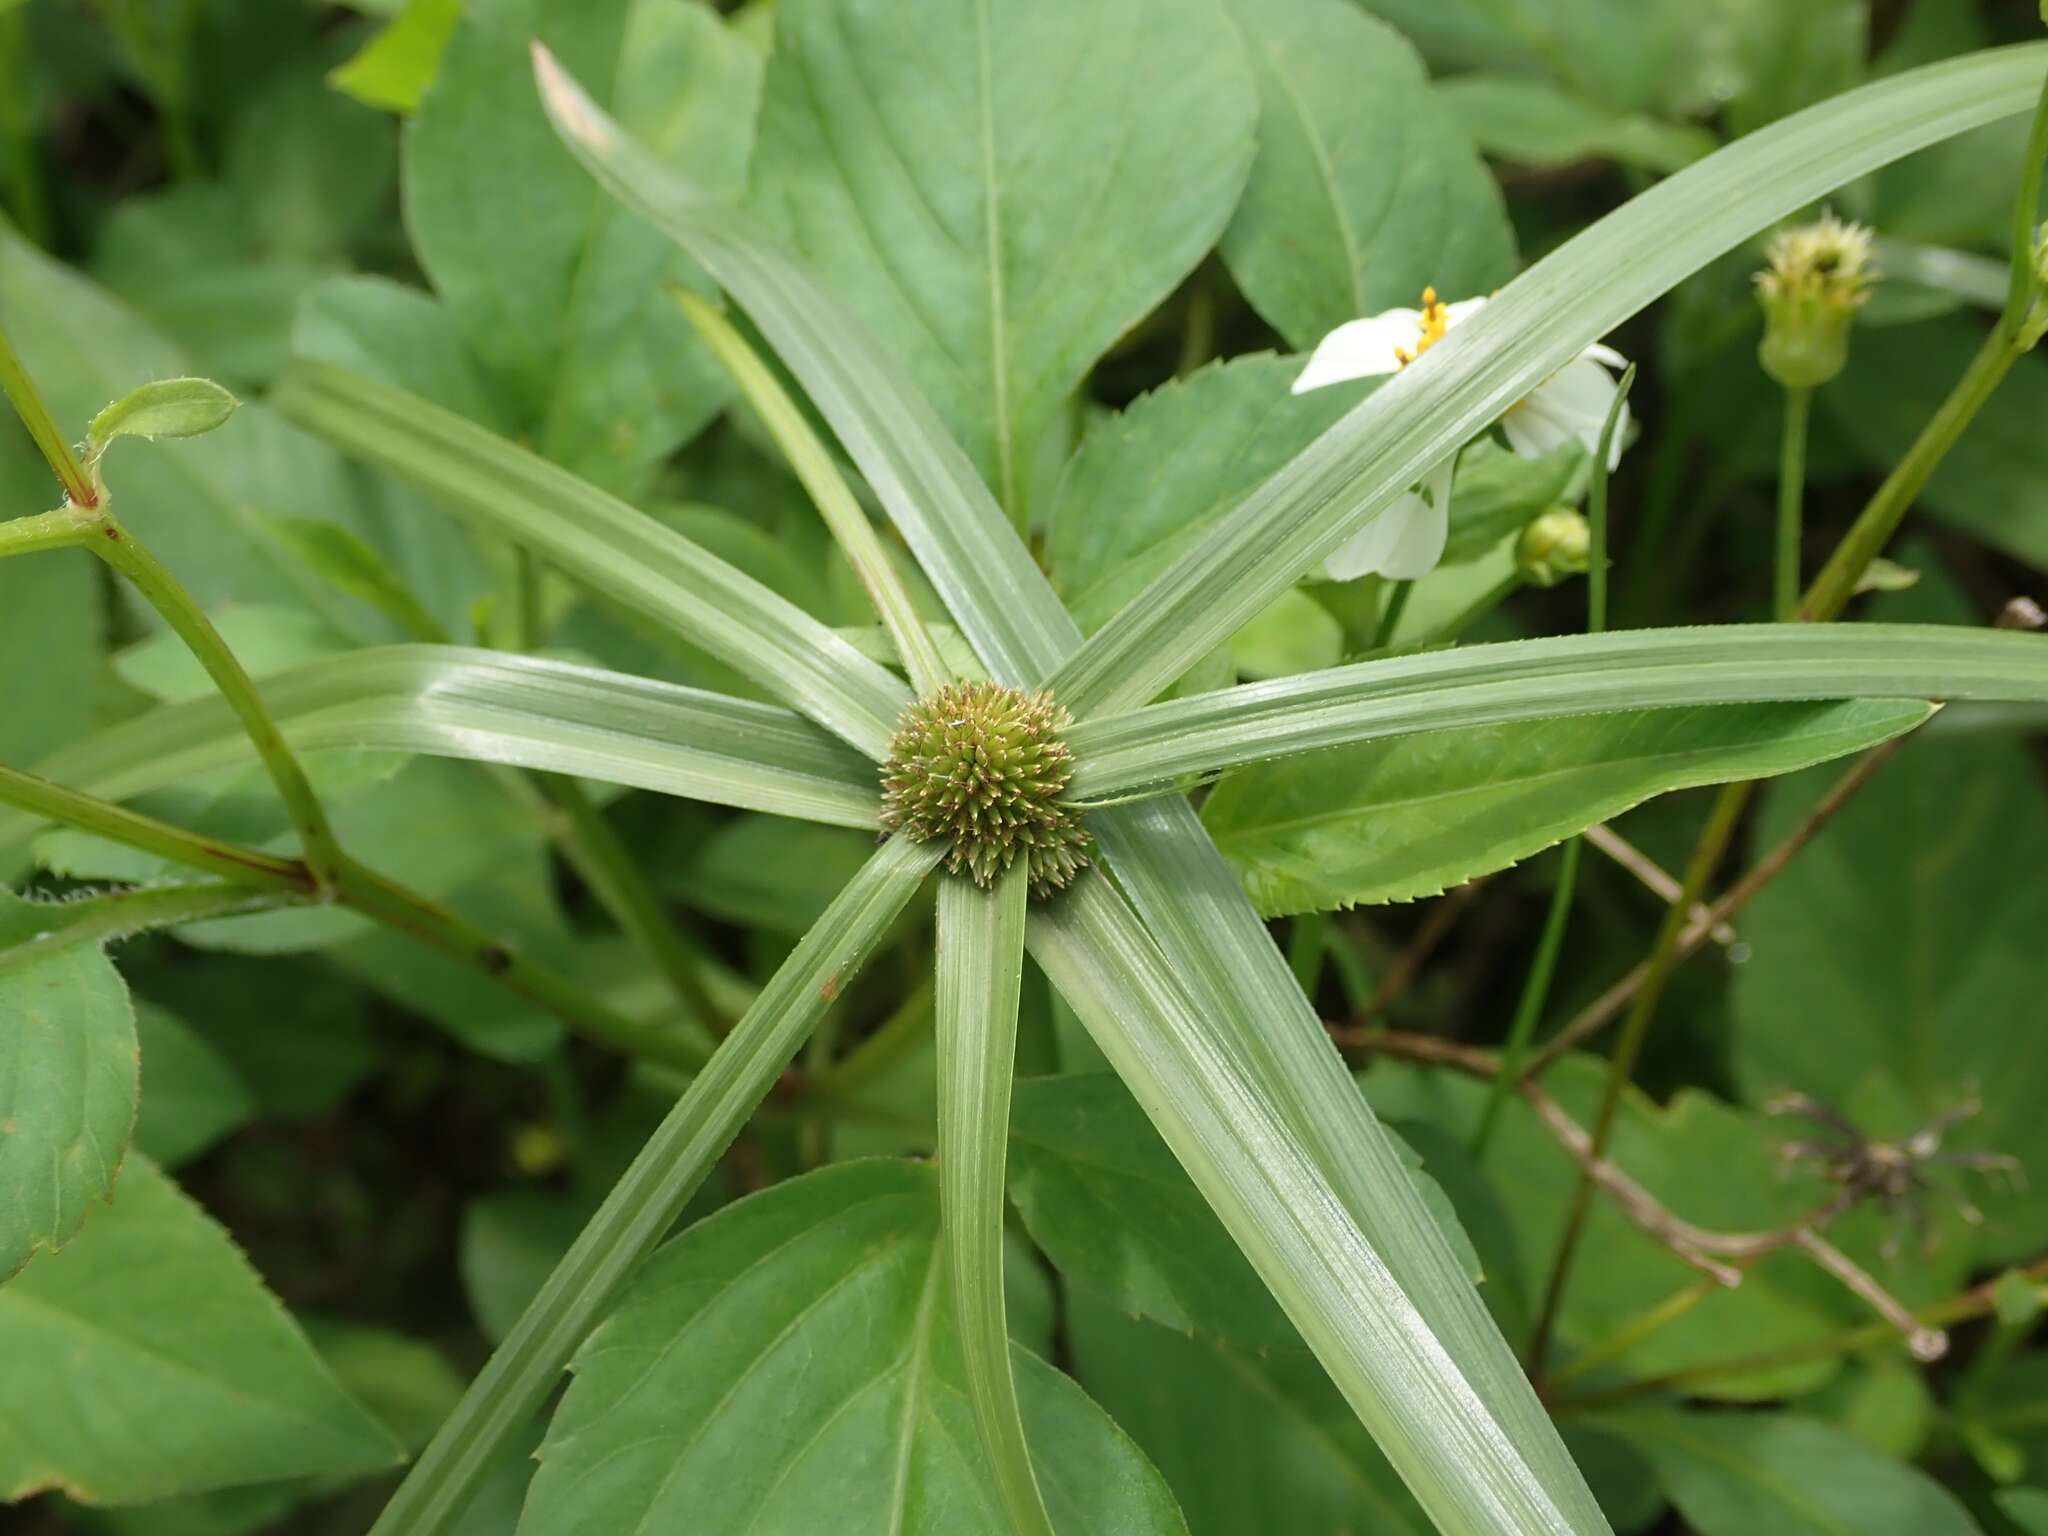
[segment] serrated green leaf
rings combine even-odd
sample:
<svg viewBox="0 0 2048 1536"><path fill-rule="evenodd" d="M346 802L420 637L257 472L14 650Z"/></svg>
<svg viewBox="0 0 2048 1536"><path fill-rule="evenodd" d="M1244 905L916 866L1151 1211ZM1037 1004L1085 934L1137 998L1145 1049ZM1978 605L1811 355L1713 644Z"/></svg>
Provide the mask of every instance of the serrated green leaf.
<svg viewBox="0 0 2048 1536"><path fill-rule="evenodd" d="M1789 1413L1713 1414L1647 1411L1603 1416L1596 1420L1651 1459L1667 1494L1699 1536L1844 1536L1978 1536L1978 1527L1955 1497L1922 1472L1879 1454L1843 1432Z"/></svg>
<svg viewBox="0 0 2048 1536"><path fill-rule="evenodd" d="M8 1034L8 1049L0 1052L0 1281L12 1275L42 1249L57 1249L76 1237L92 1204L110 1195L135 1123L138 1087L135 1013L125 983L96 945L71 944L0 967L0 1017ZM0 889L0 949L28 944L54 925L49 909Z"/></svg>
<svg viewBox="0 0 2048 1536"><path fill-rule="evenodd" d="M115 1199L65 1251L45 1257L0 1288L0 1352L11 1368L0 1375L0 1499L17 1500L41 1489L59 1488L86 1503L131 1504L236 1484L318 1474L367 1474L395 1466L399 1449L374 1418L344 1394L299 1330L222 1230L148 1161L130 1157Z"/></svg>
<svg viewBox="0 0 2048 1536"><path fill-rule="evenodd" d="M174 378L154 381L140 386L104 407L92 419L87 430L91 458L99 458L112 442L126 435L146 439L195 437L211 432L224 424L240 404L230 392L210 380L201 378Z"/></svg>
<svg viewBox="0 0 2048 1536"><path fill-rule="evenodd" d="M1242 199L1221 242L1222 257L1253 306L1296 349L1307 350L1341 323L1393 307L1418 308L1423 287L1434 285L1446 300L1486 293L1513 274L1514 239L1500 192L1456 120L1432 95L1422 62L1406 39L1345 0L1230 0L1259 84L1259 149Z"/></svg>
<svg viewBox="0 0 2048 1536"><path fill-rule="evenodd" d="M654 1255L576 1359L574 1381L552 1423L520 1529L524 1536L610 1527L662 1527L683 1519L707 1536L742 1533L999 1533L1006 1529L987 1469L977 1454L941 1253L936 1173L926 1165L857 1161L790 1181L715 1214ZM1046 1498L1062 1536L1172 1536L1185 1530L1169 1493L1138 1452L1073 1383L1027 1353L1015 1352L1027 1426L1042 1450Z"/></svg>
<svg viewBox="0 0 2048 1536"><path fill-rule="evenodd" d="M896 0L849 10L832 0L781 0L763 102L750 202L905 365L1013 517L1033 501L1038 455L1055 413L1101 354L1167 295L1217 238L1239 193L1252 152L1252 89L1215 0ZM1114 103L1114 110L1047 111L1051 101Z"/></svg>
<svg viewBox="0 0 2048 1536"><path fill-rule="evenodd" d="M1769 777L1874 745L1924 722L1930 710L1919 703L1868 702L1837 705L1760 705L1625 713L1440 731L1280 759L1227 776L1203 804L1202 819L1262 914L1270 916L1415 900L1507 866L1655 795L1698 785Z"/></svg>

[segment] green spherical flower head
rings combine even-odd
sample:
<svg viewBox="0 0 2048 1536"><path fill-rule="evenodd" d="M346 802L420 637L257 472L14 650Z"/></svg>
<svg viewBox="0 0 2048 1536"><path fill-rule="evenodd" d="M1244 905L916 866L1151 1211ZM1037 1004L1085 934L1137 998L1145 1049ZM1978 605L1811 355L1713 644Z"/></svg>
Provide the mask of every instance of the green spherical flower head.
<svg viewBox="0 0 2048 1536"><path fill-rule="evenodd" d="M1088 862L1090 842L1076 809L1058 800L1070 781L1072 753L1057 735L1071 720L1046 692L1029 693L989 682L949 684L912 704L904 713L883 770L882 826L920 841L950 838L949 869L966 870L986 888L1022 854L1027 858L1032 892L1040 897L1067 885Z"/></svg>

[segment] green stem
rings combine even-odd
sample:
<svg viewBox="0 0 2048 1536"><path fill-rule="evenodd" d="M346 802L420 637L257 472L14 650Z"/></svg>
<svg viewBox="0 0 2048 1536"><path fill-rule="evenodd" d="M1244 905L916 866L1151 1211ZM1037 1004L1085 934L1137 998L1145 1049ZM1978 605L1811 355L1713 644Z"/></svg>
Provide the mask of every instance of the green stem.
<svg viewBox="0 0 2048 1536"><path fill-rule="evenodd" d="M305 863L321 890L334 886L343 856L325 813L303 769L278 728L255 685L208 618L173 574L114 518L110 508L100 510L96 537L89 544L108 564L127 577L195 654L241 723L278 792L301 841Z"/></svg>
<svg viewBox="0 0 2048 1536"><path fill-rule="evenodd" d="M1726 1289L1721 1281L1713 1278L1705 1278L1674 1293L1639 1313L1593 1347L1580 1354L1549 1378L1548 1386L1556 1388L1613 1362L1691 1312L1702 1302Z"/></svg>
<svg viewBox="0 0 2048 1536"><path fill-rule="evenodd" d="M1796 619L1800 598L1800 560L1806 447L1812 390L1789 387L1784 392L1784 410L1777 509L1777 537L1773 613L1781 622Z"/></svg>
<svg viewBox="0 0 2048 1536"><path fill-rule="evenodd" d="M590 988L529 962L473 924L424 897L345 857L336 872L334 895L338 902L381 924L406 933L490 978L561 1019L575 1034L620 1052L688 1070L702 1068L708 1054L687 1034L635 1020L590 996Z"/></svg>
<svg viewBox="0 0 2048 1536"><path fill-rule="evenodd" d="M1822 621L1834 618L1849 601L1870 565L1883 551L1930 476L2026 348L2002 324L1992 331L1960 380L1876 492L1810 586L1795 615L1800 619Z"/></svg>
<svg viewBox="0 0 2048 1536"><path fill-rule="evenodd" d="M833 458L793 400L741 334L716 307L684 288L673 295L700 337L709 345L770 431L856 573L896 647L916 693L930 693L952 677L867 515L852 493Z"/></svg>
<svg viewBox="0 0 2048 1536"><path fill-rule="evenodd" d="M98 944L155 928L271 910L298 900L289 893L256 888L236 881L205 881L141 887L49 904L48 929L0 950L0 969L76 944Z"/></svg>
<svg viewBox="0 0 2048 1536"><path fill-rule="evenodd" d="M1288 953L1289 966L1297 984L1305 995L1313 999L1320 985L1328 939L1328 915L1320 911L1298 914L1293 920Z"/></svg>
<svg viewBox="0 0 2048 1536"><path fill-rule="evenodd" d="M2031 308L2038 285L2031 261L2039 216L2040 189L2044 164L2048 164L2048 82L2044 82L2032 121L2013 213L2013 241L2007 297L2000 326L2008 335L2017 337Z"/></svg>
<svg viewBox="0 0 2048 1536"><path fill-rule="evenodd" d="M1377 652L1391 645L1400 620L1411 597L1415 583L1406 580L1392 582L1372 640L1372 649Z"/></svg>
<svg viewBox="0 0 2048 1536"><path fill-rule="evenodd" d="M43 457L59 481L68 500L78 507L91 510L99 505L99 490L59 428L14 350L4 330L0 328L0 391L5 393Z"/></svg>
<svg viewBox="0 0 2048 1536"><path fill-rule="evenodd" d="M90 518L80 516L71 506L49 512L0 522L0 558L78 545L87 542L93 525Z"/></svg>
<svg viewBox="0 0 2048 1536"><path fill-rule="evenodd" d="M1549 993L1573 901L1581 857L1582 839L1574 837L1565 844L1558 879L1535 957L1525 983L1473 1143L1474 1158L1483 1157L1511 1088L1521 1079L1523 1065Z"/></svg>
<svg viewBox="0 0 2048 1536"><path fill-rule="evenodd" d="M1596 446L1588 503L1589 544L1588 557L1588 633L1602 633L1608 628L1610 569L1609 467L1623 409L1636 379L1636 366L1631 362L1620 377Z"/></svg>
<svg viewBox="0 0 2048 1536"><path fill-rule="evenodd" d="M315 895L315 884L303 864L219 840L205 838L149 816L80 793L15 769L0 766L0 800L50 820L252 887L299 896Z"/></svg>
<svg viewBox="0 0 2048 1536"><path fill-rule="evenodd" d="M1652 949L1643 985L1635 995L1610 1064L1589 1147L1555 1258L1531 1348L1530 1369L1540 1378L1595 1188L1589 1169L1604 1158L1613 1132L1623 1091L1632 1076L1675 959L1678 942L1728 846L1747 802L1749 785L1737 785L1719 799L1683 877L1680 894L1669 904Z"/></svg>

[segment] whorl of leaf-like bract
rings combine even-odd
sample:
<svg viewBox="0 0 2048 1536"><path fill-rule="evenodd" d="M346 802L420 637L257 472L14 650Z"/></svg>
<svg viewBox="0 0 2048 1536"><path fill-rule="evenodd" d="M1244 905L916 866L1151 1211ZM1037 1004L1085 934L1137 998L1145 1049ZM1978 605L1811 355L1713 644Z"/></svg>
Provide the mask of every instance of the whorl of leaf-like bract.
<svg viewBox="0 0 2048 1536"><path fill-rule="evenodd" d="M958 682L917 700L903 714L883 771L882 827L917 840L951 839L947 868L967 871L985 888L1022 853L1027 856L1032 892L1040 897L1063 887L1088 863L1090 840L1075 808L1059 801L1071 778L1072 753L1057 734L1072 721L1046 692L1029 693L990 682Z"/></svg>

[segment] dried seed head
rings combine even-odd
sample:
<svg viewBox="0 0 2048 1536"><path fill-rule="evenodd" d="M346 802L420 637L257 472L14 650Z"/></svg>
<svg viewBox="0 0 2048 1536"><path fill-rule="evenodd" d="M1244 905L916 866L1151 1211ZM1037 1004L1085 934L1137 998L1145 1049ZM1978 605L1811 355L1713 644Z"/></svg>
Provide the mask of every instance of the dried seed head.
<svg viewBox="0 0 2048 1536"><path fill-rule="evenodd" d="M1779 231L1766 248L1768 266L1754 278L1767 323L1759 357L1767 373L1787 388L1814 388L1838 375L1846 361L1849 325L1855 311L1867 301L1877 274L1871 260L1872 231L1825 214L1816 222Z"/></svg>
<svg viewBox="0 0 2048 1536"><path fill-rule="evenodd" d="M1077 810L1059 800L1070 780L1072 754L1057 734L1071 719L1045 692L1031 693L987 682L952 683L913 703L903 714L883 771L882 827L921 841L944 837L952 841L947 867L970 872L978 885L989 886L1021 853L1027 856L1032 893L1042 896L1064 887L1087 864L1091 844Z"/></svg>

